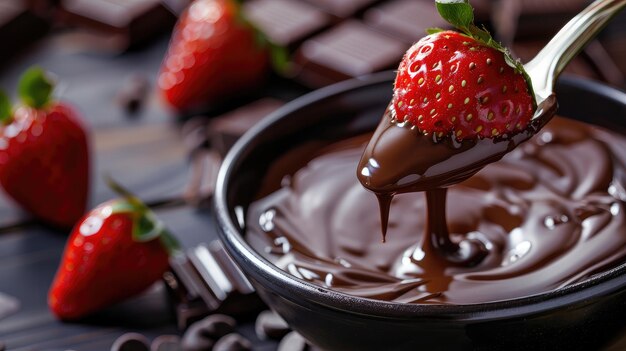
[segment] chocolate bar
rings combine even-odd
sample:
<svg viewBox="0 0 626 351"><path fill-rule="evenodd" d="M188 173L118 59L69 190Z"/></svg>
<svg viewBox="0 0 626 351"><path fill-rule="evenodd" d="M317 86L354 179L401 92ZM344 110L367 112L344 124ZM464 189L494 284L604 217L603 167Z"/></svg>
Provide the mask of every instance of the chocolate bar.
<svg viewBox="0 0 626 351"><path fill-rule="evenodd" d="M514 44L512 48L512 53L523 62L527 62L533 58L544 47L547 42L545 41L519 41ZM582 56L578 56L571 61L566 68L565 72L597 80L600 78L593 68Z"/></svg>
<svg viewBox="0 0 626 351"><path fill-rule="evenodd" d="M208 138L210 146L221 155L224 156L234 144L242 135L263 118L283 105L281 101L269 98L265 98L242 107L221 116L211 121L208 127Z"/></svg>
<svg viewBox="0 0 626 351"><path fill-rule="evenodd" d="M370 9L364 15L364 20L366 24L382 32L398 38L402 40L406 43L411 44L417 41L426 34L425 30L428 28L446 28L450 25L438 14L437 10L432 1L414 0L395 0Z"/></svg>
<svg viewBox="0 0 626 351"><path fill-rule="evenodd" d="M184 193L185 199L190 203L199 207L204 206L213 193L217 173L221 160L240 137L260 120L275 110L283 104L281 101L270 98L264 98L212 119L201 116L195 117L186 122L182 127L183 140L191 159L191 176Z"/></svg>
<svg viewBox="0 0 626 351"><path fill-rule="evenodd" d="M243 7L244 15L257 27L275 44L289 49L293 49L305 39L309 37L330 25L330 17L312 6L299 1L287 0L254 0L245 3Z"/></svg>
<svg viewBox="0 0 626 351"><path fill-rule="evenodd" d="M378 0L307 0L308 2L330 14L339 19L343 19L354 16L360 11L373 4Z"/></svg>
<svg viewBox="0 0 626 351"><path fill-rule="evenodd" d="M406 43L385 34L375 31L361 22L354 20L348 20L340 25L308 40L300 48L295 55L296 78L304 84L314 88L323 86L347 79L373 73L379 71L396 67L405 51L408 47Z"/></svg>
<svg viewBox="0 0 626 351"><path fill-rule="evenodd" d="M549 39L566 23L575 15L581 11L589 4L589 0L514 0L519 2L519 17L517 25L516 39Z"/></svg>
<svg viewBox="0 0 626 351"><path fill-rule="evenodd" d="M53 8L59 4L59 0L22 0L22 3L27 5L28 8L39 16L46 18L47 17L52 17L53 12L54 14ZM15 1L15 3L19 3L19 1ZM9 1L4 1L7 2Z"/></svg>
<svg viewBox="0 0 626 351"><path fill-rule="evenodd" d="M175 16L163 6L160 0L62 0L59 17L66 24L118 37L128 46L141 44L168 30L175 22Z"/></svg>
<svg viewBox="0 0 626 351"><path fill-rule="evenodd" d="M46 21L37 16L26 6L19 1L0 1L0 39L3 49L0 58L0 62L6 62L16 53L39 38L43 37L48 30L49 26Z"/></svg>
<svg viewBox="0 0 626 351"><path fill-rule="evenodd" d="M186 253L175 255L170 258L170 265L173 275L165 281L170 290L170 296L174 299L179 328L184 329L192 323L211 313L224 313L235 316L242 315L258 311L263 305L252 286L243 273L227 253L220 241L214 241L207 245L203 244L190 249Z"/></svg>

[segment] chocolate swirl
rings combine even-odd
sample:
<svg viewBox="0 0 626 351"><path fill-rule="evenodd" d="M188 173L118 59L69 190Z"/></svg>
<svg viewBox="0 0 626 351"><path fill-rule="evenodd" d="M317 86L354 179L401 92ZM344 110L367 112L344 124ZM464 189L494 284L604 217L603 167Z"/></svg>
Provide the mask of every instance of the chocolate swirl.
<svg viewBox="0 0 626 351"><path fill-rule="evenodd" d="M624 262L626 255L626 138L611 132L562 118L555 118L532 139L462 183L450 187L447 196L447 222L452 239L458 242L466 238L480 240L488 250L487 257L473 267L452 265L431 255L431 259L422 259L423 252L416 245L425 229L426 200L423 193L407 193L394 197L391 206L387 244L380 243L380 220L376 197L361 186L355 175L355 169L370 135L360 136L322 147L307 145L291 151L272 165L262 194L268 194L254 203L248 212L247 239L255 248L278 266L296 276L322 286L359 296L407 303L466 304L512 299L548 291L584 280L594 274ZM294 160L309 160L307 165L292 173ZM282 184L279 188L268 184Z"/></svg>

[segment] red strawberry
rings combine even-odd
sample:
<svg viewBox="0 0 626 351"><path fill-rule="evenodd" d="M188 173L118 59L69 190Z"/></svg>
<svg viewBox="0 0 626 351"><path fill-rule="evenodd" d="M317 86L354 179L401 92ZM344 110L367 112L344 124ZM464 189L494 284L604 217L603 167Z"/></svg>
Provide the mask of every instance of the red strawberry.
<svg viewBox="0 0 626 351"><path fill-rule="evenodd" d="M181 16L176 26L158 78L158 86L165 100L174 107L180 110L187 110L202 104L210 104L240 91L253 87L261 82L268 69L268 51L259 42L258 32L242 18L238 4L233 0L196 0Z"/></svg>
<svg viewBox="0 0 626 351"><path fill-rule="evenodd" d="M473 25L473 18L463 21L458 13L464 5L470 8L467 2L437 3L440 12L445 18L465 32L439 31L424 38L412 46L406 53L399 67L394 90L393 103L398 121L407 121L426 134L432 133L439 137L446 135L454 135L458 140L478 137L489 138L514 134L526 128L535 110L533 93L529 90L530 82L521 65L510 58L508 51L492 40L489 34Z"/></svg>
<svg viewBox="0 0 626 351"><path fill-rule="evenodd" d="M32 68L25 73L20 83L19 94L24 104L12 114L10 104L5 96L0 99L2 107L0 133L0 183L8 195L26 210L41 219L53 225L69 229L84 213L87 200L89 179L89 155L86 134L75 111L69 106L63 103L50 100L52 85L41 68Z"/></svg>
<svg viewBox="0 0 626 351"><path fill-rule="evenodd" d="M141 292L157 281L168 268L168 254L177 248L177 244L151 210L133 196L126 192L124 198L110 201L100 205L87 214L74 228L68 240L61 263L48 295L48 303L53 313L62 320L77 319L132 296Z"/></svg>

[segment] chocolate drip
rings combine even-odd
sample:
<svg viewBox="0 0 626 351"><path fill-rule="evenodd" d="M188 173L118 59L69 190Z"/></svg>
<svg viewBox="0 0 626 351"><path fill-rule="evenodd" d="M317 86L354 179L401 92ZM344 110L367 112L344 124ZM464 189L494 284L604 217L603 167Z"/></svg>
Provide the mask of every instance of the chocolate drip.
<svg viewBox="0 0 626 351"><path fill-rule="evenodd" d="M626 138L615 133L556 117L533 138L465 181L447 188L447 203L438 205L446 208L447 229L451 243L463 247L467 241L483 245L487 255L479 262L457 264L430 254L424 233L432 231L427 229L427 200L424 193L397 193L390 202L387 244L379 243L381 223L376 196L362 187L354 173L371 133L321 147L317 141L314 148L306 145L291 151L272 165L264 184L276 184L260 190L262 194L273 194L260 199L251 205L247 215L248 241L260 252L282 269L313 283L358 296L408 303L437 304L468 304L522 297L548 291L582 281L594 274L626 262L626 175ZM292 172L294 160L305 165Z"/></svg>

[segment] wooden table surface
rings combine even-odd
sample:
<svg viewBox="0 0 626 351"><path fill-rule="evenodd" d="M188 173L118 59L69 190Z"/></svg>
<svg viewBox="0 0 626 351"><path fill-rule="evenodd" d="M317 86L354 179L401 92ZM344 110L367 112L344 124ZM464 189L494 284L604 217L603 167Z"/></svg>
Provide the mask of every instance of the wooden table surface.
<svg viewBox="0 0 626 351"><path fill-rule="evenodd" d="M190 162L181 136L180 125L173 116L158 100L152 91L159 66L167 45L167 37L142 49L122 54L95 53L75 45L60 33L44 40L0 70L0 87L9 92L14 90L21 72L33 64L38 64L57 75L59 82L57 96L75 105L80 112L90 133L92 164L90 208L116 196L103 182L103 174L109 174L147 202L161 204L155 211L186 248L217 238L210 209L187 205L181 200L190 176ZM0 193L0 293L19 299L20 305L18 311L0 320L0 341L10 350L109 350L114 340L126 332L140 332L150 339L163 334L179 334L170 311L163 284L159 282L150 290L136 298L113 307L80 323L63 323L56 320L47 308L46 295L58 265L68 233L48 228L32 220L4 195ZM146 105L137 115L129 116L115 100L129 77L138 74L150 79L151 93ZM277 346L272 342L262 342L254 337L252 321L244 321L238 331L255 341L255 350L273 350Z"/></svg>
<svg viewBox="0 0 626 351"><path fill-rule="evenodd" d="M167 42L166 37L141 50L120 54L95 53L75 45L61 33L41 42L0 71L0 87L12 92L21 71L34 64L38 64L56 74L61 82L58 93L60 97L78 107L91 133L92 169L92 183L90 204L94 206L115 196L102 181L102 175L107 172L146 201L163 204L155 210L175 235L188 247L216 238L215 226L210 209L193 207L180 201L190 177L188 156L182 141L179 125L153 94L138 115L130 118L114 100L130 75L139 74L150 79L152 88ZM162 334L178 334L162 284L156 284L151 290L136 298L111 308L81 323L63 323L56 320L46 306L46 295L59 261L68 233L50 229L33 221L0 193L0 293L16 298L21 302L18 311L0 320L0 340L10 350L109 350L114 340L124 332L139 332L151 339ZM277 343L259 340L254 336L253 321L244 321L239 328L240 333L252 339L256 350L274 350ZM265 94L290 99L306 91L300 87L272 87ZM610 350L626 350L626 336Z"/></svg>

